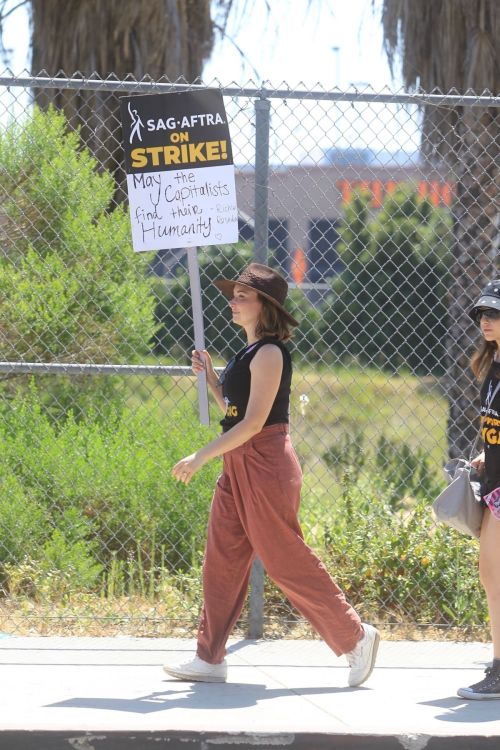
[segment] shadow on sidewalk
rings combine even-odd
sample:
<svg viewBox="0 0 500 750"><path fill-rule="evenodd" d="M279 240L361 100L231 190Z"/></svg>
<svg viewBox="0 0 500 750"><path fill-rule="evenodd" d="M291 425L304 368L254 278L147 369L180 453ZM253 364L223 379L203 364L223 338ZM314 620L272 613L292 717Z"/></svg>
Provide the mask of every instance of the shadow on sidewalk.
<svg viewBox="0 0 500 750"><path fill-rule="evenodd" d="M500 716L500 701L496 700L486 701L466 701L458 696L431 701L418 703L419 705L430 706L446 709L443 713L436 713L434 719L452 723L477 723L494 721L497 722Z"/></svg>
<svg viewBox="0 0 500 750"><path fill-rule="evenodd" d="M215 684L199 683L189 683L188 687L175 690L165 690L134 698L109 698L77 697L50 704L44 707L77 708L118 711L141 714L148 714L171 709L210 709L221 710L242 708L255 705L260 701L284 697L329 694L333 695L338 693L359 692L360 688L314 687L288 689L284 688L267 688L265 684L251 683L219 683ZM175 685L183 685L178 680Z"/></svg>

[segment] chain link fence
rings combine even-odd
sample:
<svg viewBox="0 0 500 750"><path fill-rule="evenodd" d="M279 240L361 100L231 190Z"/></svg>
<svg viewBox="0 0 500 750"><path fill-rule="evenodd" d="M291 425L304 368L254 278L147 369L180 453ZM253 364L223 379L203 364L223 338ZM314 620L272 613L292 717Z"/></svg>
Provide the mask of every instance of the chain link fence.
<svg viewBox="0 0 500 750"><path fill-rule="evenodd" d="M230 322L225 301L211 282L215 277L236 275L252 258L280 268L290 283L290 310L302 322L293 340L294 375L291 404L291 431L305 473L301 519L306 537L362 615L395 635L426 632L481 633L487 611L476 573L477 543L434 524L429 505L444 485L442 466L451 451L449 407L458 404L459 448L464 451L475 431L476 389L465 366L476 342L476 331L448 311L458 284L463 307L495 271L499 229L498 96L278 90L222 86L230 126L236 171L240 240L236 246L198 248L207 344L218 366L245 344ZM214 405L210 428L198 425L196 384L189 368L193 334L187 263L184 249L133 254L123 174L119 96L190 89L180 84L92 79L0 78L0 328L1 354L0 630L17 633L80 633L189 634L195 631L201 600L200 576L207 514L220 463L212 462L185 488L170 477L172 464L217 434L219 416ZM239 626L270 636L311 634L270 580L263 582L255 568L251 602ZM455 112L454 142L445 151L421 124L430 106L447 118ZM452 364L459 361L465 374L458 400ZM465 252L457 225L471 238L471 252ZM463 167L477 153L475 178Z"/></svg>

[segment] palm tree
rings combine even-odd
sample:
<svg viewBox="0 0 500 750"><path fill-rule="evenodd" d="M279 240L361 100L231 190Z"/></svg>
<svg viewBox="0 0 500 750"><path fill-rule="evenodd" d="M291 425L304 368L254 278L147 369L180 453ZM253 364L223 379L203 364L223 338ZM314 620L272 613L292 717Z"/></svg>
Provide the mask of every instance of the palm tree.
<svg viewBox="0 0 500 750"><path fill-rule="evenodd" d="M117 79L134 78L139 80L146 75L153 80L161 79L193 82L200 76L204 62L210 55L214 41L214 25L210 13L211 0L149 0L142 2L135 0L23 0L12 6L12 0L0 0L0 36L4 18L23 4L29 9L31 32L31 71L34 76L45 70L50 77L62 71L69 77L78 71L86 76L97 74L103 78L113 74ZM118 101L116 95L101 91L46 89L35 91L36 102L44 109L51 104L63 109L72 127L80 127L83 140L102 165L113 170L120 166L121 156L118 151L120 139ZM225 10L226 0L218 0L218 6Z"/></svg>
<svg viewBox="0 0 500 750"><path fill-rule="evenodd" d="M213 31L210 13L210 0L176 0L172 3L161 0L149 0L145 3L132 0L31 0L32 56L31 69L35 73L44 68L52 75L61 69L69 74L79 69L87 75L96 72L104 76L114 72L120 80L130 75L140 79L147 72L154 80L164 76L175 81L180 75L190 82L199 76L204 62L210 54L213 44Z"/></svg>
<svg viewBox="0 0 500 750"><path fill-rule="evenodd" d="M498 108L478 107L442 107L428 106L424 108L423 150L429 160L446 160L455 175L456 193L453 209L453 252L452 279L449 291L448 362L448 378L447 389L449 401L448 439L450 456L466 455L474 441L477 431L477 385L473 381L468 362L477 333L466 312L486 280L498 275L497 259L500 224L500 186L499 155L500 115ZM436 88L445 93L451 90L500 93L500 5L496 0L383 0L381 10L385 44L391 68L397 53L401 53L403 79L409 88L420 88L429 93Z"/></svg>

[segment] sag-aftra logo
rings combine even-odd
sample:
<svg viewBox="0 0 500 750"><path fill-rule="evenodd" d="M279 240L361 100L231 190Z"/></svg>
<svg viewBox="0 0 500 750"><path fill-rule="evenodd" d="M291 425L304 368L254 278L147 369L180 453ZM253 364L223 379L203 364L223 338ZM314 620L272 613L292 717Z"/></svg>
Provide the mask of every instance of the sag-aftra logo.
<svg viewBox="0 0 500 750"><path fill-rule="evenodd" d="M131 124L129 142L131 145L135 139L142 143L144 129L149 132L166 131L173 131L177 129L189 129L201 126L225 125L225 121L218 112L214 113L200 113L189 115L183 115L178 119L174 116L163 118L147 118L145 126L137 108L132 108L130 102L128 102L128 111L130 116ZM184 138L188 140L189 136Z"/></svg>

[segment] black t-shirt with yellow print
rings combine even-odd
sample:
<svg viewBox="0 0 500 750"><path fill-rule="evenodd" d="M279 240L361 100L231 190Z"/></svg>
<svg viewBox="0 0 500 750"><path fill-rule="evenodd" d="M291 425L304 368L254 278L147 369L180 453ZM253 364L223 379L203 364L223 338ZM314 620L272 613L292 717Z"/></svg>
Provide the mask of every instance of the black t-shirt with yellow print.
<svg viewBox="0 0 500 750"><path fill-rule="evenodd" d="M226 414L220 423L225 433L244 418L250 394L250 383L251 379L250 364L257 351L265 344L274 344L279 347L283 355L283 369L277 394L268 417L264 426L279 423L289 423L289 405L292 371L291 357L286 345L274 337L265 337L241 350L229 361L220 379L222 386L222 394L226 404Z"/></svg>
<svg viewBox="0 0 500 750"><path fill-rule="evenodd" d="M500 363L493 362L480 390L481 408L481 428L485 457L485 470L482 485L482 495L487 494L500 486Z"/></svg>

